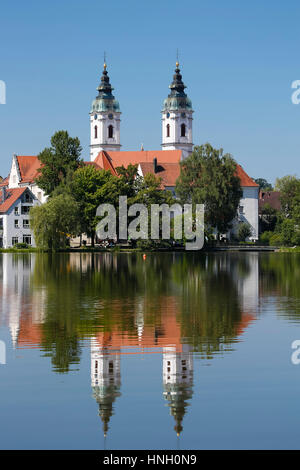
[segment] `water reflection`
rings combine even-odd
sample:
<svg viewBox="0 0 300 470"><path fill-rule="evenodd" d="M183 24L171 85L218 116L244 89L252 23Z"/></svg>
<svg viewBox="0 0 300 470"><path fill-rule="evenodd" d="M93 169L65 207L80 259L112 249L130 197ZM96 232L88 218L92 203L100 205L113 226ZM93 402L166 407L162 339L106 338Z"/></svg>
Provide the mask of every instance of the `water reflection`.
<svg viewBox="0 0 300 470"><path fill-rule="evenodd" d="M98 404L104 435L107 434L117 398L121 396L121 355L132 354L162 354L162 368L156 372L162 375L162 394L173 418L175 430L178 436L183 428L183 419L192 398L194 370L194 354L209 361L215 356L233 351L235 343L241 340L241 336L259 312L260 286L266 287L266 280L260 281L260 264L264 262L262 271L265 276L265 265L273 259L262 259L256 254L226 254L208 255L196 253L148 255L146 262L140 254L78 254L53 255L37 254L26 255L4 254L0 256L0 267L2 303L1 322L10 328L13 346L20 348L39 348L42 354L51 358L53 370L58 373L66 373L79 365L83 348L90 344L91 360L91 384L94 398Z"/></svg>

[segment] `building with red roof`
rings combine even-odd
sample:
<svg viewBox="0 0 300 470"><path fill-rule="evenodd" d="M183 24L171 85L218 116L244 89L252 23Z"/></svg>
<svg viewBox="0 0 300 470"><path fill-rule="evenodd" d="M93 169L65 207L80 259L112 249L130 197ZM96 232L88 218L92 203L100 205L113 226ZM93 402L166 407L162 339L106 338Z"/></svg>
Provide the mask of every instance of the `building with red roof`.
<svg viewBox="0 0 300 470"><path fill-rule="evenodd" d="M25 243L31 246L35 246L34 236L32 231L30 228L29 218L30 208L40 203L38 200L30 190L28 187L7 188L3 185L0 189L0 248L9 248L18 243Z"/></svg>

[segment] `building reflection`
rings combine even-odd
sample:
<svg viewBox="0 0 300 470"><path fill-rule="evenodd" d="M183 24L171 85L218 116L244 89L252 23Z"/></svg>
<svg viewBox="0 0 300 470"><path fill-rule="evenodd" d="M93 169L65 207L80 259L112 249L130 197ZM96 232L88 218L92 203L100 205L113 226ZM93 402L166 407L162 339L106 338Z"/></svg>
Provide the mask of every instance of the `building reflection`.
<svg viewBox="0 0 300 470"><path fill-rule="evenodd" d="M163 351L163 394L168 403L170 409L170 413L173 417L175 421L175 426L174 428L178 437L183 429L183 420L189 401L192 397L193 389L193 368L194 366L193 353L190 345L184 344L180 353L176 353L176 348L172 347L166 347Z"/></svg>
<svg viewBox="0 0 300 470"><path fill-rule="evenodd" d="M91 339L91 384L93 392L93 397L96 401L99 407L99 415L103 424L103 431L105 438L109 427L109 423L110 419L113 414L113 405L117 397L121 395L120 391L121 385L120 362L120 350L116 350L114 351L106 347L105 344L99 344L96 338Z"/></svg>
<svg viewBox="0 0 300 470"><path fill-rule="evenodd" d="M162 376L162 395L174 422L173 426L178 436L182 432L185 418L192 400L194 383L194 353L211 360L215 354L231 351L256 316L259 309L259 256L255 253L244 256L232 254L205 256L175 254L171 256L155 256L144 262L139 254L115 256L110 253L98 255L88 253L55 256L25 255L13 255L7 254L0 256L1 295L2 307L0 322L10 328L13 345L20 348L38 348L51 358L53 370L59 373L68 373L73 364L79 364L83 341L89 340L91 349L91 384L93 397L97 404L104 435L112 425L114 411L117 400L121 395L121 356L128 354L161 354L162 366L157 372Z"/></svg>

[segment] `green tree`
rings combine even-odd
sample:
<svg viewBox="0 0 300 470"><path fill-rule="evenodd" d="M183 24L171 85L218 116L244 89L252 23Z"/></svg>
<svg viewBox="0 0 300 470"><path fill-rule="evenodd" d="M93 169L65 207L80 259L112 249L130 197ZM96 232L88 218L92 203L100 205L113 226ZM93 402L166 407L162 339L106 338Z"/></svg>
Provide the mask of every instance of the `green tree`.
<svg viewBox="0 0 300 470"><path fill-rule="evenodd" d="M56 250L67 246L69 237L72 236L78 235L80 230L79 215L79 206L72 196L63 194L50 198L47 203L40 206L33 207L30 212L30 223L33 230L37 247L47 249Z"/></svg>
<svg viewBox="0 0 300 470"><path fill-rule="evenodd" d="M51 137L51 147L44 149L38 156L38 158L42 164L39 170L40 175L36 178L36 182L39 187L44 190L47 195L51 195L55 188L66 180L68 173L71 173L77 169L82 163L80 156L82 150L79 139L70 137L67 131L58 131Z"/></svg>
<svg viewBox="0 0 300 470"><path fill-rule="evenodd" d="M265 203L261 209L260 214L260 224L261 232L270 231L274 231L277 222L278 216L278 211L272 207L269 203Z"/></svg>
<svg viewBox="0 0 300 470"><path fill-rule="evenodd" d="M280 191L280 197L282 208L283 213L286 217L290 217L297 216L299 212L300 198L300 179L293 175L288 175L281 178L276 179L275 187L276 191Z"/></svg>
<svg viewBox="0 0 300 470"><path fill-rule="evenodd" d="M182 202L191 202L194 204L205 204L205 223L218 230L218 234L226 232L231 227L231 223L236 215L239 202L242 196L242 191L239 178L236 174L236 163L230 154L224 154L222 149L215 149L209 144L205 144L194 148L193 153L187 158L180 162L181 172L176 184L176 193L180 198Z"/></svg>
<svg viewBox="0 0 300 470"><path fill-rule="evenodd" d="M253 180L259 185L259 189L265 191L273 191L274 189L271 183L269 183L266 179L262 178L257 178Z"/></svg>
<svg viewBox="0 0 300 470"><path fill-rule="evenodd" d="M97 170L93 165L88 165L75 171L72 178L72 182L70 186L73 195L79 206L80 216L82 231L92 238L92 246L94 246L95 236L95 231L98 220L96 213L98 206L103 203L110 203L117 206L120 187L119 178L111 174L110 171L102 170Z"/></svg>
<svg viewBox="0 0 300 470"><path fill-rule="evenodd" d="M249 237L253 234L252 233L251 226L247 223L243 223L245 222L241 223L240 223L238 227L238 233L237 233L239 241L244 241Z"/></svg>
<svg viewBox="0 0 300 470"><path fill-rule="evenodd" d="M138 164L129 164L126 169L123 165L120 167L116 167L116 171L119 177L119 189L120 195L128 197L128 203L131 204L131 199L135 197L139 189L142 182L142 177L138 173Z"/></svg>

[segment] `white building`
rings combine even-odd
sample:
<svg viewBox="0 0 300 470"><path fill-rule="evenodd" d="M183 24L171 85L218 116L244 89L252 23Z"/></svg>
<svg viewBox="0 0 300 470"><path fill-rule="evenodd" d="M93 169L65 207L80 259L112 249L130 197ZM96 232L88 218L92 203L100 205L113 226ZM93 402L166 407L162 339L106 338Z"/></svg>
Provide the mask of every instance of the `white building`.
<svg viewBox="0 0 300 470"><path fill-rule="evenodd" d="M27 187L8 189L5 187L1 187L0 206L0 248L8 248L12 247L18 243L25 243L31 246L35 246L34 236L32 230L30 229L29 214L31 207L40 204L38 200L31 191Z"/></svg>

